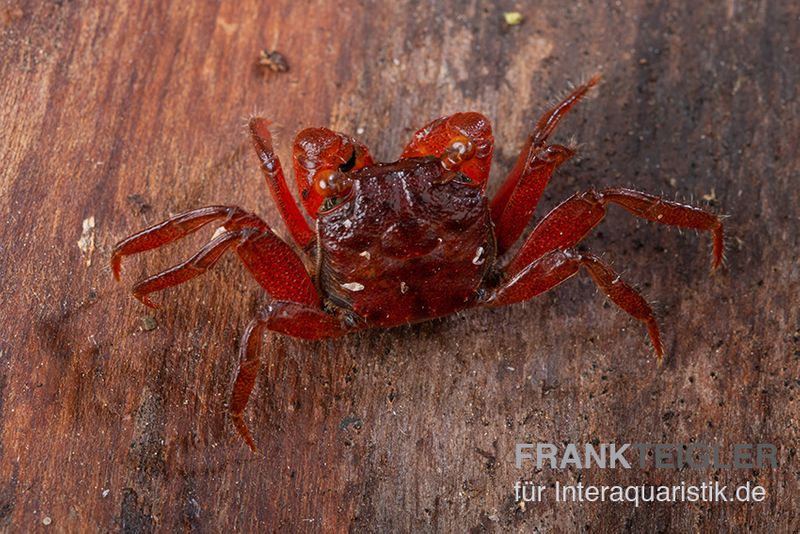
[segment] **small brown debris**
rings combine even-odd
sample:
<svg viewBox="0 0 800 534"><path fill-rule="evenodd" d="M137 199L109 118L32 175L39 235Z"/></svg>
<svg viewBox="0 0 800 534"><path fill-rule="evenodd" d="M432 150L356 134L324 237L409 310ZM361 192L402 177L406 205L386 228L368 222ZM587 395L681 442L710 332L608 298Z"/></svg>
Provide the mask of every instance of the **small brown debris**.
<svg viewBox="0 0 800 534"><path fill-rule="evenodd" d="M152 207L146 199L145 197L140 194L137 193L126 196L129 204L137 215L142 215L147 212L151 210Z"/></svg>
<svg viewBox="0 0 800 534"><path fill-rule="evenodd" d="M707 202L713 204L718 200L716 196L715 190L716 189L712 188L711 192L707 194L702 195L702 199Z"/></svg>
<svg viewBox="0 0 800 534"><path fill-rule="evenodd" d="M259 53L258 65L263 68L266 68L274 72L287 72L289 69L289 65L284 55L277 51L269 51L265 49Z"/></svg>
<svg viewBox="0 0 800 534"><path fill-rule="evenodd" d="M356 431L360 431L363 426L363 420L359 417L355 415L348 415L342 419L339 425L339 430L345 430L352 429Z"/></svg>
<svg viewBox="0 0 800 534"><path fill-rule="evenodd" d="M157 323L154 317L150 315L146 315L141 318L143 327L142 325L144 331L152 331L157 327Z"/></svg>

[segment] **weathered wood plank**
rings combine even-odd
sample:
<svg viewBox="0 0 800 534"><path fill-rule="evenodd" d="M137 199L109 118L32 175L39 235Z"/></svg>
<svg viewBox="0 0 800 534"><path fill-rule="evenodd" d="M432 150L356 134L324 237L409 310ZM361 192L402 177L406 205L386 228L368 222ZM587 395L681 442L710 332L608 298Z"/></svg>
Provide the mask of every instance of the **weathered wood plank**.
<svg viewBox="0 0 800 534"><path fill-rule="evenodd" d="M338 9L328 2L168 3L12 2L0 8L0 205L2 209L0 380L0 526L8 530L131 530L438 530L740 530L783 532L800 529L797 464L800 339L798 264L798 46L800 8L790 2L706 4L684 9L655 1L565 6L552 0L516 3L524 24L509 28L496 5L473 2L353 2ZM586 244L609 258L659 306L669 356L664 369L656 369L640 327L595 296L590 281L578 279L528 304L319 343L277 339L267 352L248 418L266 458L252 456L234 433L225 411L235 372L238 337L265 297L232 258L202 278L163 295L154 330L143 328L146 311L126 293L130 282L189 255L207 235L125 264L124 285L114 285L106 261L117 239L180 210L210 203L231 203L259 212L279 232L285 232L263 186L242 125L256 111L280 124L279 154L288 162L290 140L300 128L317 124L358 133L380 159L394 159L412 131L434 116L470 108L493 119L498 149L490 194L511 164L532 122L552 96L597 69L605 75L601 91L566 120L557 137L579 139L583 159L565 165L551 184L540 211L589 186L623 185L681 198L706 198L730 216L727 271L708 277L708 238L639 224L617 209ZM521 472L514 467L515 442L626 442L776 443L780 469L703 472L615 470ZM598 483L758 482L769 492L765 503L631 506L611 503L514 505L512 484L519 479L572 482ZM255 63L262 48L281 50L291 64L288 73L259 73ZM94 217L94 251L85 253L76 245L87 218Z"/></svg>

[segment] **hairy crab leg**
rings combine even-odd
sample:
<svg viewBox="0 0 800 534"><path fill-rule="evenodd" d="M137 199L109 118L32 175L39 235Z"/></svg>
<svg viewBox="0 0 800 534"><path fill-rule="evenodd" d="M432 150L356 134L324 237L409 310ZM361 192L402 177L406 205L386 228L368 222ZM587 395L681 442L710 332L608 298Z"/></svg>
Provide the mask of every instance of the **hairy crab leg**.
<svg viewBox="0 0 800 534"><path fill-rule="evenodd" d="M252 118L249 123L253 144L260 161L260 167L264 175L271 193L280 213L290 232L295 243L304 251L308 252L313 246L315 239L315 234L302 214L288 188L281 164L274 152L271 135L269 131L269 121L262 118Z"/></svg>
<svg viewBox="0 0 800 534"><path fill-rule="evenodd" d="M116 244L113 250L111 260L112 271L115 279L120 280L121 262L123 257L155 249L178 240L197 231L208 223L222 219L226 222L232 222L252 216L240 208L233 206L208 206L183 212L155 225L134 234Z"/></svg>
<svg viewBox="0 0 800 534"><path fill-rule="evenodd" d="M495 307L528 300L560 284L575 275L581 267L585 268L596 284L614 303L633 317L646 325L654 350L660 363L663 357L663 349L657 324L651 307L638 292L624 281L607 265L594 255L569 249L567 250L553 250L537 259L518 272L495 292L487 301L487 305Z"/></svg>
<svg viewBox="0 0 800 534"><path fill-rule="evenodd" d="M547 145L539 150L531 152L522 177L505 204L501 215L494 221L497 243L498 255L502 254L512 246L522 234L529 223L554 170L562 163L574 155L573 149L560 145Z"/></svg>
<svg viewBox="0 0 800 534"><path fill-rule="evenodd" d="M713 250L712 269L718 268L722 261L724 236L722 223L719 217L704 210L664 199L644 193L623 188L611 188L599 192L592 190L574 195L552 210L534 229L516 256L512 258L505 268L508 277L514 277L535 260L552 250L571 248L582 240L606 215L608 203L616 204L638 217L662 224L713 232Z"/></svg>
<svg viewBox="0 0 800 534"><path fill-rule="evenodd" d="M572 149L559 145L549 145L545 142L553 132L562 118L599 82L601 76L595 75L590 80L574 89L566 98L542 115L533 131L526 141L512 170L491 202L492 219L498 229L498 250L501 254L516 241L529 221L553 171L564 161L575 153Z"/></svg>
<svg viewBox="0 0 800 534"><path fill-rule="evenodd" d="M254 386L260 366L261 342L265 329L296 337L315 340L330 337L338 337L350 331L333 315L326 313L320 309L296 302L280 301L273 301L254 318L248 326L240 343L240 366L234 385L229 411L237 431L253 452L257 451L255 443L243 418L243 414Z"/></svg>
<svg viewBox="0 0 800 534"><path fill-rule="evenodd" d="M214 239L189 260L139 282L134 289L134 294L148 306L155 307L154 303L147 298L147 294L182 283L204 272L216 262L224 251L235 245L238 255L248 270L273 299L288 299L318 306L320 301L319 295L299 256L284 242L273 233L267 224L257 217L237 207L213 206L183 213L131 236L115 246L111 261L114 274L119 277L122 257L160 247L194 232L207 223L224 218L223 227L228 231Z"/></svg>

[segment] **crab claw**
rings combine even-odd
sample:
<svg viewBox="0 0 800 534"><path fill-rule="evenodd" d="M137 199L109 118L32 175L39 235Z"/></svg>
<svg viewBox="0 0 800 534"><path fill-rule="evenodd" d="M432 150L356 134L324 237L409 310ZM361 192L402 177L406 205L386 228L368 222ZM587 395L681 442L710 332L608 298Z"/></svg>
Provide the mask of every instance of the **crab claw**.
<svg viewBox="0 0 800 534"><path fill-rule="evenodd" d="M316 218L318 212L327 197L337 194L338 186L331 188L335 182L344 189L347 182L344 178L345 173L373 164L373 160L364 144L349 136L326 128L307 128L297 135L293 148L295 177L304 207L309 215Z"/></svg>
<svg viewBox="0 0 800 534"><path fill-rule="evenodd" d="M482 114L475 112L463 112L440 118L431 122L416 132L413 139L406 147L401 155L401 159L434 155L439 158L447 171L457 171L469 178L471 185L484 189L489 175L493 150L493 136L489 120Z"/></svg>

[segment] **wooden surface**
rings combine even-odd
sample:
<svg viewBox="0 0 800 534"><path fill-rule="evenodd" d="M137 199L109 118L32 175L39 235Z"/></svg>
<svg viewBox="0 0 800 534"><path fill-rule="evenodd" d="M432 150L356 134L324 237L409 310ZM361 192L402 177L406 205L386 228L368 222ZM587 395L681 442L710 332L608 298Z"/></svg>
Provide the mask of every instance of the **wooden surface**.
<svg viewBox="0 0 800 534"><path fill-rule="evenodd" d="M204 531L237 530L382 531L728 531L787 532L800 529L800 477L796 450L800 436L800 334L798 266L799 7L795 2L708 2L683 11L661 2L584 3L540 2L364 2L273 2L247 6L234 2L12 2L0 10L0 203L2 210L0 381L0 528L9 531ZM164 308L153 316L127 293L133 280L187 257L209 234L125 263L124 284L113 284L107 261L114 242L177 211L212 203L232 203L257 212L284 235L247 140L243 121L256 111L279 124L279 154L287 163L292 137L302 126L323 125L359 134L381 160L395 158L413 130L434 116L469 108L486 113L494 122L498 149L489 192L493 194L537 115L566 86L599 70L605 78L596 98L582 104L557 133L561 141L573 136L580 142L582 159L565 164L547 191L539 215L572 193L593 186L622 185L701 203L730 215L726 271L709 277L710 238L641 224L617 208L586 245L609 259L658 304L668 357L663 370L656 367L642 327L609 305L583 276L528 304L470 312L438 321L318 343L279 339L269 348L247 416L265 458L250 454L226 417L240 332L266 298L234 258L227 258L209 275L160 296ZM516 470L513 445L518 442L593 442L775 443L780 468L740 471ZM731 484L749 481L766 486L767 501L757 504L680 503L639 506L611 503L514 505L514 481L575 482L600 484L694 483L713 478ZM291 66L287 73L260 73L254 65L262 48L282 51ZM516 28L503 23L502 11L514 8L526 17ZM84 219L96 222L79 249Z"/></svg>

